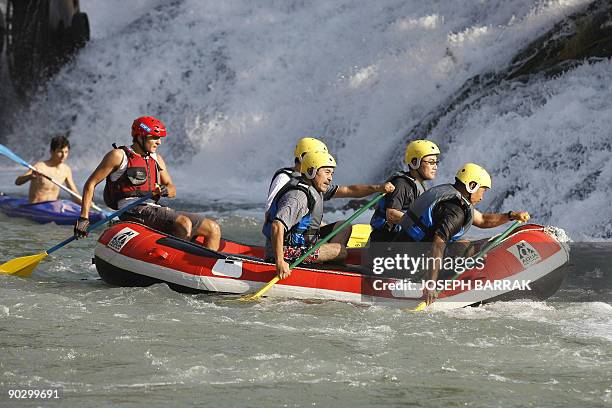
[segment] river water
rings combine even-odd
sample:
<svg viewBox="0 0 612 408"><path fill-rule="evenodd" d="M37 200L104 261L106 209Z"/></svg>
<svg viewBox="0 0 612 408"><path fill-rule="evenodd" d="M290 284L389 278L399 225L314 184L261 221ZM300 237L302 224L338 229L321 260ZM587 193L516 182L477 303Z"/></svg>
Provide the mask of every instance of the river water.
<svg viewBox="0 0 612 408"><path fill-rule="evenodd" d="M92 40L27 106L12 103L0 132L2 142L32 163L46 156L50 136L71 131L71 163L79 189L112 142L129 143L129 126L139 114L157 114L168 125L169 135L161 149L184 201L174 203L177 208L204 211L219 220L226 238L260 243L261 207L272 171L290 163L295 139L304 136L322 137L338 161L337 183L347 184L383 181L382 171L406 142L406 131L446 104L470 77L505 69L519 50L591 0L446 0L311 1L91 0L80 2L91 18ZM612 407L612 250L609 243L574 245L567 285L549 301L500 303L448 312L413 314L376 306L368 307L329 301L266 300L253 304L230 302L222 296L176 294L163 284L145 288L111 288L99 280L91 260L95 237L70 244L43 261L29 279L0 275L0 407L27 405L8 398L8 389L56 387L63 391L61 406L87 407L248 406L326 407L397 406L458 407ZM536 78L527 83L509 83L451 120L444 118L428 137L441 145L444 156L437 182L449 182L463 161L479 162L492 172L495 185L480 210L529 209L535 220L561 227L574 237L612 238L610 135L612 112L611 61L590 62L552 78ZM0 261L44 251L71 234L71 227L41 226L0 216ZM15 176L24 170L4 159L0 164L0 188L7 193L26 191L12 186Z"/></svg>
<svg viewBox="0 0 612 408"><path fill-rule="evenodd" d="M24 406L24 402L7 399L7 389L58 387L63 393L60 403L66 406L93 407L119 405L126 407L206 406L292 407L317 406L356 407L376 406L481 407L593 407L612 406L612 274L604 266L612 251L607 243L583 245L572 253L573 269L563 289L547 302L510 302L446 312L414 314L378 306L363 306L330 301L265 300L251 305L229 301L222 296L178 294L162 284L146 288L111 288L99 280L91 260L95 236L87 240L72 243L44 260L29 279L0 275L0 406ZM71 227L41 225L0 216L0 228L3 232L1 261L45 250L71 234ZM211 214L219 219L226 237L248 242L260 242L258 219L247 210L227 210ZM181 202L184 209L198 207Z"/></svg>

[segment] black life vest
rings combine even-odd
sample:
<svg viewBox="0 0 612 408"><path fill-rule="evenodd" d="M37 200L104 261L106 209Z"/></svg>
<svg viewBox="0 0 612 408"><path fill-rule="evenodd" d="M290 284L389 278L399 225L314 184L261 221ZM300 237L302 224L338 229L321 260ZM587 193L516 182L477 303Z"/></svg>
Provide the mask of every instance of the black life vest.
<svg viewBox="0 0 612 408"><path fill-rule="evenodd" d="M394 225L388 222L386 216L386 198L379 201L375 207L375 210L370 222L373 230L381 230L387 227L389 232L399 232L402 227L398 224ZM404 172L396 172L387 179L387 182L392 182L395 180L400 178L406 181L412 188L415 199L422 194L425 190L422 184L415 179ZM408 202L403 204L401 211L405 212L413 202Z"/></svg>

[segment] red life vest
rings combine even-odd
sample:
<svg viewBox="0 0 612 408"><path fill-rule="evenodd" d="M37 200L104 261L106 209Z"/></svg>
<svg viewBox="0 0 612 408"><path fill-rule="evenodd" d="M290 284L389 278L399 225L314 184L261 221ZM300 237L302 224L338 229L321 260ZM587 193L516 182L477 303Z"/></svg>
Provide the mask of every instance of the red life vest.
<svg viewBox="0 0 612 408"><path fill-rule="evenodd" d="M159 176L160 169L155 159L149 155L145 157L139 155L130 148L126 146L117 147L113 144L114 148L122 149L125 153L127 157L127 167L124 172L116 181L112 181L109 175L106 179L106 184L104 190L104 200L107 206L113 209L118 209L118 204L120 200L130 197L142 197L150 193L160 181Z"/></svg>

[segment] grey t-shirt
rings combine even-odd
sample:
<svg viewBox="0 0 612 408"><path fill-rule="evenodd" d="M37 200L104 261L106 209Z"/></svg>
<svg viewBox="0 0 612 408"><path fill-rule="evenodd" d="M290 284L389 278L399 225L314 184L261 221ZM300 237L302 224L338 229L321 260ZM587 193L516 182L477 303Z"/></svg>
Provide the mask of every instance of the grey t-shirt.
<svg viewBox="0 0 612 408"><path fill-rule="evenodd" d="M308 212L308 198L305 192L300 190L290 190L281 197L277 205L277 210L276 215L272 221L277 220L284 224L285 234L305 216ZM323 201L331 199L338 189L338 185L330 185L325 193L319 193ZM265 254L267 259L274 258L274 255L271 240L266 237Z"/></svg>
<svg viewBox="0 0 612 408"><path fill-rule="evenodd" d="M282 222L285 228L285 233L302 219L308 212L308 199L305 192L298 190L291 190L285 194L280 199L277 206L278 210L274 219Z"/></svg>

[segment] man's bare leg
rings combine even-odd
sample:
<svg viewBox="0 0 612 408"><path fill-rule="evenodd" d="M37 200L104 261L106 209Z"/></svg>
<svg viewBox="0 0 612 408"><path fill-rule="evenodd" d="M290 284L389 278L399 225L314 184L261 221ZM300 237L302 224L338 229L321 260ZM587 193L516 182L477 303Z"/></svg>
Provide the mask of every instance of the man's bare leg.
<svg viewBox="0 0 612 408"><path fill-rule="evenodd" d="M182 239L188 239L191 235L192 224L190 219L183 215L179 215L174 222L174 235Z"/></svg>
<svg viewBox="0 0 612 408"><path fill-rule="evenodd" d="M346 247L352 233L352 225L346 227L331 239L328 243L338 243L343 245ZM344 221L338 221L332 224L332 232L339 228Z"/></svg>
<svg viewBox="0 0 612 408"><path fill-rule="evenodd" d="M201 236L205 237L205 241L204 246L209 249L217 251L220 247L221 231L220 226L215 221L208 219L204 219L200 224L197 230L195 231L194 236Z"/></svg>
<svg viewBox="0 0 612 408"><path fill-rule="evenodd" d="M347 253L346 246L338 243L327 243L322 245L319 249L319 256L315 262L315 263L334 262L343 262L347 257Z"/></svg>

